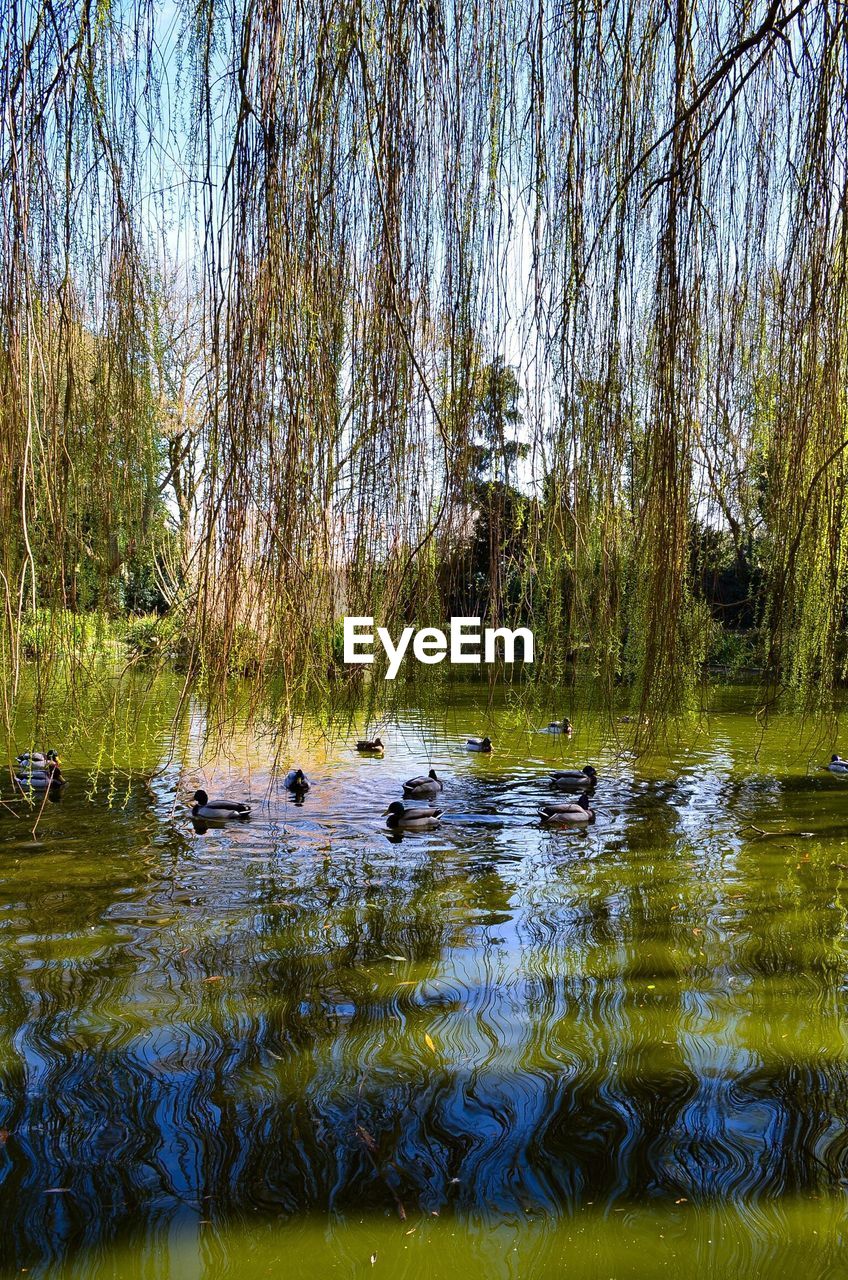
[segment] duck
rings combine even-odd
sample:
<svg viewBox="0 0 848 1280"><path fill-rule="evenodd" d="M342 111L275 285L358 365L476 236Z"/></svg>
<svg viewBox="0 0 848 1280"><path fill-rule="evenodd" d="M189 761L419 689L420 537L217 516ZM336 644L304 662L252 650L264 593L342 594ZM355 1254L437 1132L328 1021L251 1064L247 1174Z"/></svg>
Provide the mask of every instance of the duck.
<svg viewBox="0 0 848 1280"><path fill-rule="evenodd" d="M550 722L547 727L546 732L554 734L565 734L569 736L573 734L573 726L570 720L566 716L560 721Z"/></svg>
<svg viewBox="0 0 848 1280"><path fill-rule="evenodd" d="M251 814L251 806L245 803L220 800L210 801L206 790L198 789L192 797L194 804L191 810L192 818L219 820L235 819L240 820L247 820Z"/></svg>
<svg viewBox="0 0 848 1280"><path fill-rule="evenodd" d="M587 765L581 770L571 770L557 771L552 774L552 784L559 789L580 791L594 788L597 782L597 773L593 766Z"/></svg>
<svg viewBox="0 0 848 1280"><path fill-rule="evenodd" d="M300 794L304 793L310 789L310 785L302 769L298 768L290 771L284 780L284 785L287 790L294 793Z"/></svg>
<svg viewBox="0 0 848 1280"><path fill-rule="evenodd" d="M848 775L848 761L843 760L838 754L833 754L830 761L825 767L830 771L838 775Z"/></svg>
<svg viewBox="0 0 848 1280"><path fill-rule="evenodd" d="M61 773L58 762L55 758L49 762L46 768L27 768L16 775L16 781L23 790L38 790L43 791L62 787L66 784L66 780Z"/></svg>
<svg viewBox="0 0 848 1280"><path fill-rule="evenodd" d="M539 808L539 817L543 823L552 824L587 824L595 821L596 813L589 805L589 792L584 792L575 802L564 804L545 804Z"/></svg>
<svg viewBox="0 0 848 1280"><path fill-rule="evenodd" d="M382 741L378 736L372 740L357 740L356 747L357 751L361 753L369 753L383 755L385 747Z"/></svg>
<svg viewBox="0 0 848 1280"><path fill-rule="evenodd" d="M52 763L59 764L57 755L54 750L50 750L45 753L25 751L16 757L16 763L23 767L41 770L45 769Z"/></svg>
<svg viewBox="0 0 848 1280"><path fill-rule="evenodd" d="M429 830L439 825L443 810L429 806L417 806L405 807L402 801L396 801L391 803L381 816L387 817L386 825L391 829L415 830Z"/></svg>
<svg viewBox="0 0 848 1280"><path fill-rule="evenodd" d="M427 776L417 776L406 781L403 785L404 798L424 799L434 796L443 790L443 784L437 775L435 769L430 769Z"/></svg>
<svg viewBox="0 0 848 1280"><path fill-rule="evenodd" d="M482 738L473 737L466 739L466 750L489 753L493 750L491 739L487 736Z"/></svg>

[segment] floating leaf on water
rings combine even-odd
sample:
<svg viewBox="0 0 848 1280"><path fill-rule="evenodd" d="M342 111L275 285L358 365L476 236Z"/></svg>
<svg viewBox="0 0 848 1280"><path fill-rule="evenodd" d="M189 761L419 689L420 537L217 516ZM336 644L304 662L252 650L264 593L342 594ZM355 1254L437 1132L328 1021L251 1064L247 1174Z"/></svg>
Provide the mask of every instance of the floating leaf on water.
<svg viewBox="0 0 848 1280"><path fill-rule="evenodd" d="M402 963L408 962L408 958L404 956L400 955L395 955L387 954L382 958L392 961Z"/></svg>
<svg viewBox="0 0 848 1280"><path fill-rule="evenodd" d="M210 976L203 980L207 983L212 983L219 982L223 980L222 976L218 975Z"/></svg>
<svg viewBox="0 0 848 1280"><path fill-rule="evenodd" d="M429 1034L425 1034L425 1042L430 1051L434 1053L436 1052L436 1047L433 1040Z"/></svg>

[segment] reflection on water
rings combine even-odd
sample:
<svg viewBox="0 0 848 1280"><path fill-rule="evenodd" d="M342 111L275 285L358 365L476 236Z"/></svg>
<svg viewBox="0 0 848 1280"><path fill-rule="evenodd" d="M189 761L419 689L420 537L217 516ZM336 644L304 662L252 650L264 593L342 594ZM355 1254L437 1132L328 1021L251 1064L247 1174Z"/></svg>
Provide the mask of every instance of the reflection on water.
<svg viewBox="0 0 848 1280"><path fill-rule="evenodd" d="M153 780L102 778L86 800L86 759L65 758L69 784L60 803L46 808L34 844L22 819L0 818L0 1191L3 1273L184 1276L290 1274L477 1275L780 1275L795 1258L808 1274L837 1275L848 1160L844 931L848 870L848 783L810 769L809 754L776 724L762 743L749 715L724 712L668 757L635 763L585 715L573 740L527 733L459 704L436 730L411 719L384 733L385 759L362 759L346 745L299 746L312 790L295 804L247 742L216 772L196 769L196 743ZM536 820L538 800L550 798L547 767L596 763L598 822L587 831L547 831ZM404 779L433 765L447 781L441 829L393 839L378 816ZM250 824L194 830L186 801L203 784L209 791L256 804ZM493 757L466 754L464 736L485 731L497 739Z"/></svg>

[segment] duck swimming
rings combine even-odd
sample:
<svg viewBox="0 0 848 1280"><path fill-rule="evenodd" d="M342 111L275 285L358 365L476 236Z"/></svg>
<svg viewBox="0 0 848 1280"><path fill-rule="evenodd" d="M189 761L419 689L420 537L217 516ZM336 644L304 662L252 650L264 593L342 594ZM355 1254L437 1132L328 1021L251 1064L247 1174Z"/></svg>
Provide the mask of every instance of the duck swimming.
<svg viewBox="0 0 848 1280"><path fill-rule="evenodd" d="M443 784L437 775L435 769L430 769L428 775L415 777L406 781L403 785L404 798L424 799L434 796L443 790Z"/></svg>
<svg viewBox="0 0 848 1280"><path fill-rule="evenodd" d="M828 770L838 775L848 775L848 761L843 760L839 755L835 754L831 758L829 764L825 766Z"/></svg>
<svg viewBox="0 0 848 1280"><path fill-rule="evenodd" d="M566 824L583 825L594 822L596 816L595 812L589 805L589 797L588 792L584 792L576 801L568 804L545 804L539 808L539 817L543 823L552 824Z"/></svg>
<svg viewBox="0 0 848 1280"><path fill-rule="evenodd" d="M593 788L597 782L597 773L593 766L587 765L581 770L571 770L557 771L552 774L552 782L555 787L564 790L587 790Z"/></svg>
<svg viewBox="0 0 848 1280"><path fill-rule="evenodd" d="M383 755L385 749L381 739L377 737L372 740L358 740L356 744L357 752Z"/></svg>
<svg viewBox="0 0 848 1280"><path fill-rule="evenodd" d="M573 734L573 726L570 720L566 716L560 722L555 721L550 723L547 727L546 732L554 734L565 734L569 736Z"/></svg>
<svg viewBox="0 0 848 1280"><path fill-rule="evenodd" d="M57 759L52 759L44 769L21 767L21 772L16 775L16 781L23 790L44 791L62 787L66 784L66 780L61 773Z"/></svg>
<svg viewBox="0 0 848 1280"><path fill-rule="evenodd" d="M52 764L58 765L59 761L56 753L53 749L45 753L37 752L23 752L15 758L17 764L28 769L31 768L41 770Z"/></svg>
<svg viewBox="0 0 848 1280"><path fill-rule="evenodd" d="M217 820L247 820L251 814L251 806L245 803L225 801L210 801L206 792L199 788L192 797L194 804L191 810L191 814L193 818Z"/></svg>
<svg viewBox="0 0 848 1280"><path fill-rule="evenodd" d="M302 769L298 768L290 771L284 780L284 785L287 790L294 793L302 794L310 789L310 785Z"/></svg>
<svg viewBox="0 0 848 1280"><path fill-rule="evenodd" d="M395 801L388 806L381 816L387 817L387 827L394 830L398 829L415 831L429 830L439 825L443 810L438 808L427 806L417 806L405 807L402 801Z"/></svg>
<svg viewBox="0 0 848 1280"><path fill-rule="evenodd" d="M488 736L481 738L474 737L466 739L466 749L470 751L484 752L488 753L492 751L492 744L491 740Z"/></svg>

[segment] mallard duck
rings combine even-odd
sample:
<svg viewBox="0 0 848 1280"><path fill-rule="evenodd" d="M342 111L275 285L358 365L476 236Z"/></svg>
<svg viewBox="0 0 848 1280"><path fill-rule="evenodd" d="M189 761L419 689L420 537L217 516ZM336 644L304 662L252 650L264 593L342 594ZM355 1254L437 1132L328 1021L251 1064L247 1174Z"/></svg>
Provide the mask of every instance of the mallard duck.
<svg viewBox="0 0 848 1280"><path fill-rule="evenodd" d="M493 751L491 739L487 736L482 738L473 737L466 740L466 749L470 751L485 752L487 753Z"/></svg>
<svg viewBox="0 0 848 1280"><path fill-rule="evenodd" d="M430 769L427 776L420 776L407 780L403 785L404 798L411 798L422 799L434 796L443 790L443 784L437 775L435 769Z"/></svg>
<svg viewBox="0 0 848 1280"><path fill-rule="evenodd" d="M390 829L419 830L427 830L439 825L443 810L429 806L419 806L405 807L402 801L396 801L391 803L381 816L387 817L387 825Z"/></svg>
<svg viewBox="0 0 848 1280"><path fill-rule="evenodd" d="M573 731L573 727L571 721L565 716L562 721L549 723L546 732L554 734L561 734L572 735Z"/></svg>
<svg viewBox="0 0 848 1280"><path fill-rule="evenodd" d="M554 824L585 824L594 822L596 815L594 810L589 807L589 792L584 792L576 801L566 804L545 804L539 808L539 817L543 823Z"/></svg>
<svg viewBox="0 0 848 1280"><path fill-rule="evenodd" d="M210 801L205 790L199 789L194 794L192 798L195 803L190 811L193 818L217 820L226 820L230 819L245 820L251 816L251 806L245 803L225 801Z"/></svg>
<svg viewBox="0 0 848 1280"><path fill-rule="evenodd" d="M559 789L580 791L593 788L597 782L597 773L593 766L587 765L581 770L571 770L557 771L552 774L552 784Z"/></svg>
<svg viewBox="0 0 848 1280"><path fill-rule="evenodd" d="M16 757L16 763L21 766L41 770L45 769L51 763L58 764L59 762L56 752L52 749L45 753L37 752L24 752Z"/></svg>
<svg viewBox="0 0 848 1280"><path fill-rule="evenodd" d="M848 761L843 760L839 755L833 754L829 763L825 766L828 770L838 775L848 775Z"/></svg>
<svg viewBox="0 0 848 1280"><path fill-rule="evenodd" d="M45 790L59 788L66 784L66 779L62 776L57 760L51 760L46 768L42 769L34 768L23 771L16 776L16 781L23 790Z"/></svg>
<svg viewBox="0 0 848 1280"><path fill-rule="evenodd" d="M310 785L302 769L298 768L290 771L284 780L284 786L288 791L296 793L304 793L310 789Z"/></svg>
<svg viewBox="0 0 848 1280"><path fill-rule="evenodd" d="M384 754L384 745L379 737L372 740L358 740L356 744L357 751L361 753Z"/></svg>

